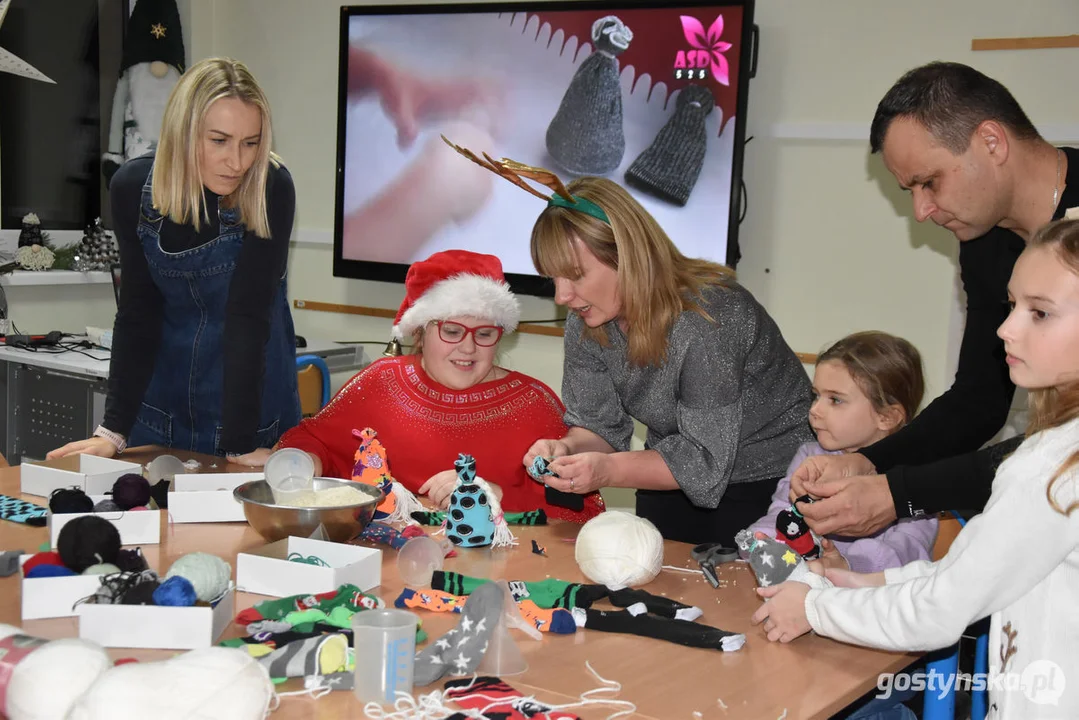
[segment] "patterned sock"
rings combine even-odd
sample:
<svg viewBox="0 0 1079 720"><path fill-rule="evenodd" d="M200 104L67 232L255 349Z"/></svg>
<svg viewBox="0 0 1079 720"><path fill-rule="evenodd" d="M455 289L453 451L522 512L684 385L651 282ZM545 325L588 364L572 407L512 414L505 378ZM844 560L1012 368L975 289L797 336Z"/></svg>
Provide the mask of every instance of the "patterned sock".
<svg viewBox="0 0 1079 720"><path fill-rule="evenodd" d="M655 595L639 589L627 588L615 591L610 591L607 596L612 605L621 608L627 608L638 603L643 604L649 613L668 618L676 618L682 620L692 621L702 616L703 612L700 608L683 604L665 597Z"/></svg>
<svg viewBox="0 0 1079 720"><path fill-rule="evenodd" d="M460 613L468 597L455 595L439 590L414 590L406 587L394 602L395 607L411 609L424 609L436 612L447 612Z"/></svg>
<svg viewBox="0 0 1079 720"><path fill-rule="evenodd" d="M364 529L359 536L361 540L388 545L394 549L400 550L409 538L405 537L402 533L391 526L381 522L370 522Z"/></svg>
<svg viewBox="0 0 1079 720"><path fill-rule="evenodd" d="M535 526L548 525L548 519L545 511L541 508L532 511L513 513L508 512L504 513L504 517L508 525Z"/></svg>
<svg viewBox="0 0 1079 720"><path fill-rule="evenodd" d="M237 615L235 622L245 625L262 620L283 620L285 616L294 611L315 608L328 612L335 607L344 606L353 610L372 609L384 607L382 600L376 596L363 593L354 585L344 584L334 591L311 595L296 595L280 599L263 601Z"/></svg>
<svg viewBox="0 0 1079 720"><path fill-rule="evenodd" d="M558 607L568 608L577 607L589 607L594 600L604 596L607 591L603 586L586 586L579 583L572 583L552 578L541 581L510 581L509 586L515 601L526 599L532 600L537 606L547 609ZM469 595L477 587L489 581L482 578L476 578L449 571L434 571L430 587L456 595Z"/></svg>
<svg viewBox="0 0 1079 720"><path fill-rule="evenodd" d="M538 607L532 600L521 600L517 605L523 617L541 632L551 632L557 634L571 634L576 632L576 624L570 611L564 608L545 609Z"/></svg>
<svg viewBox="0 0 1079 720"><path fill-rule="evenodd" d="M307 675L320 675L344 670L347 663L348 640L343 634L332 634L292 642L259 659L272 678L291 677L301 677Z"/></svg>
<svg viewBox="0 0 1079 720"><path fill-rule="evenodd" d="M458 705L469 710L484 711L483 717L493 720L527 720L531 718L543 718L553 720L581 720L578 716L567 712L552 710L547 706L534 700L525 700L522 694L497 677L481 676L476 678L465 678L447 681L445 685L445 696ZM465 720L476 716L471 714L457 713L446 720Z"/></svg>
<svg viewBox="0 0 1079 720"><path fill-rule="evenodd" d="M503 609L504 599L502 588L493 582L488 582L479 587L471 594L457 626L415 656L414 685L420 687L430 684L448 672L458 675L472 674L486 651L488 640L498 621Z"/></svg>
<svg viewBox="0 0 1079 720"><path fill-rule="evenodd" d="M752 533L748 530L740 530L735 537L735 542L748 556L749 562L761 587L766 587L778 584L788 580L795 579L808 572L808 566L801 556L783 542L766 536L762 533Z"/></svg>
<svg viewBox="0 0 1079 720"><path fill-rule="evenodd" d="M24 501L18 498L0 494L0 518L11 521L39 527L45 525L48 508Z"/></svg>
<svg viewBox="0 0 1079 720"><path fill-rule="evenodd" d="M572 612L578 626L591 630L624 633L664 640L691 647L708 648L726 651L740 650L745 641L745 636L695 622L654 616L643 612L635 614L633 610L609 611L576 608Z"/></svg>
<svg viewBox="0 0 1079 720"><path fill-rule="evenodd" d="M411 513L411 517L417 522L423 525L434 526L439 526L445 521L446 513L441 511L419 511Z"/></svg>

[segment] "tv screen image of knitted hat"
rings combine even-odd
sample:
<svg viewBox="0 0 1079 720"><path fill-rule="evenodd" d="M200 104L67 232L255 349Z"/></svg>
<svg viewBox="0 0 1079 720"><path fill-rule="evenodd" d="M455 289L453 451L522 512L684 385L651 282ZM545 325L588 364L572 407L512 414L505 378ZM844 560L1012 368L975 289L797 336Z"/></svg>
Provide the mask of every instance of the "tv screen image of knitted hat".
<svg viewBox="0 0 1079 720"><path fill-rule="evenodd" d="M463 147L558 172L566 183L584 174L629 183L632 196L643 205L686 256L733 265L736 257L749 78L753 72L753 4L745 0L672 4L663 0L557 5L537 2L529 6L497 0L493 3L468 2L451 10L431 4L388 9L368 6L345 7L340 23L339 129L336 184L334 272L336 276L401 281L411 263L450 248L498 256L514 293L551 295L552 287L534 268L527 243L507 242L507 238L528 238L538 210L529 198L457 161L438 140L441 134ZM400 96L414 99L407 109L392 101Z"/></svg>

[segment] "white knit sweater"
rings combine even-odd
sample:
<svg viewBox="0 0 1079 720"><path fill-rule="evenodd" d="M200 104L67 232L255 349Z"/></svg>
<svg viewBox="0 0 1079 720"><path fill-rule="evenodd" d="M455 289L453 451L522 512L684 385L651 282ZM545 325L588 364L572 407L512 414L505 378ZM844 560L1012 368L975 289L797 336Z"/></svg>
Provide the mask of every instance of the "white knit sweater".
<svg viewBox="0 0 1079 720"><path fill-rule="evenodd" d="M935 563L922 561L885 571L886 586L860 589L810 589L805 602L808 621L819 634L855 644L891 650L929 650L952 645L969 624L990 614L989 663L990 719L1079 718L1079 509L1067 517L1052 508L1046 496L1049 479L1079 445L1079 419L1028 438L998 470L985 511L968 522L944 558ZM1073 468L1054 487L1054 496L1063 508L1078 500L1079 469Z"/></svg>

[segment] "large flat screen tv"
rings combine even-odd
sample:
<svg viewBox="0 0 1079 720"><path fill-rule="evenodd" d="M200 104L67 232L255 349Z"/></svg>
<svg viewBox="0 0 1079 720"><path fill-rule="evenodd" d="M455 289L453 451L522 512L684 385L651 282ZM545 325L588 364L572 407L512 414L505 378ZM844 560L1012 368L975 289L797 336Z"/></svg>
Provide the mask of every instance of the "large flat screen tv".
<svg viewBox="0 0 1079 720"><path fill-rule="evenodd" d="M516 292L549 296L552 283L537 276L530 257L528 238L542 201L464 159L442 141L441 135L468 149L551 169L567 182L578 175L603 175L624 185L651 212L685 254L734 265L738 256L737 236L748 81L755 43L752 31L753 0L719 2L589 2L343 7L341 12L334 276L402 282L409 263L442 249L461 248L498 255Z"/></svg>

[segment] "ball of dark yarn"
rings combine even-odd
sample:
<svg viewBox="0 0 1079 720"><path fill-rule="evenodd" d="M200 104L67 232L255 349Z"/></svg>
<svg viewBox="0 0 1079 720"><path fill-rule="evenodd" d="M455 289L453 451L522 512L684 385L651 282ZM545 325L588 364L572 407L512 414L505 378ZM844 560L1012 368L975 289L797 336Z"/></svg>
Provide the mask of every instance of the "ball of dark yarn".
<svg viewBox="0 0 1079 720"><path fill-rule="evenodd" d="M154 593L161 584L158 580L149 579L132 586L125 591L119 600L119 604L130 605L154 605Z"/></svg>
<svg viewBox="0 0 1079 720"><path fill-rule="evenodd" d="M137 506L142 506L147 504L151 498L149 482L141 475L133 473L128 473L118 478L113 486L112 495L114 501L122 510L127 510Z"/></svg>
<svg viewBox="0 0 1079 720"><path fill-rule="evenodd" d="M55 514L78 513L85 513L92 512L94 508L94 501L80 488L58 488L50 494L49 505L50 511Z"/></svg>
<svg viewBox="0 0 1079 720"><path fill-rule="evenodd" d="M115 564L121 547L120 535L116 527L108 521L95 515L87 515L75 519L63 526L57 539L57 550L66 566L80 573L88 567L101 563L110 563Z"/></svg>
<svg viewBox="0 0 1079 720"><path fill-rule="evenodd" d="M105 498L93 506L93 512L112 512L123 511L112 499Z"/></svg>
<svg viewBox="0 0 1079 720"><path fill-rule="evenodd" d="M148 564L140 549L136 548L134 549L121 549L118 554L115 564L124 572L139 572L148 569Z"/></svg>

